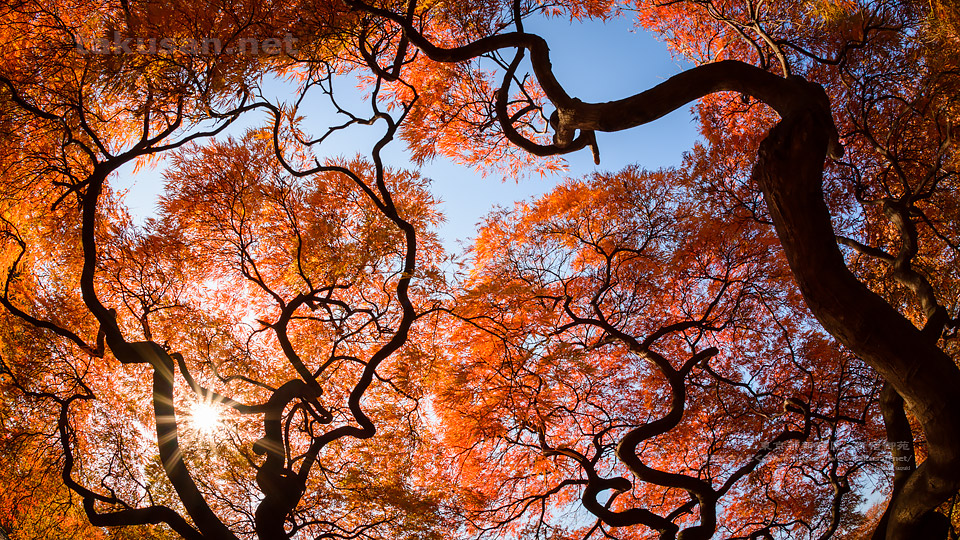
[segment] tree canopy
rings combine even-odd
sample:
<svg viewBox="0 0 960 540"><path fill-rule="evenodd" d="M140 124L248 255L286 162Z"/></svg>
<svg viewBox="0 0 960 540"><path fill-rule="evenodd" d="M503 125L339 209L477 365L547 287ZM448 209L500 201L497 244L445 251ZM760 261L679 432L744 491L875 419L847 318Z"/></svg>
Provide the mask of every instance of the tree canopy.
<svg viewBox="0 0 960 540"><path fill-rule="evenodd" d="M364 539L503 538L570 539L956 538L960 527L960 341L960 202L953 126L960 118L960 11L947 2L648 0L505 1L13 0L0 7L0 239L3 282L0 337L0 535L11 538ZM649 170L642 164L565 181L544 196L489 213L465 253L445 253L439 238L444 218L417 164L447 158L502 176L562 170L566 154L589 151L602 164L596 133L628 130L692 105L703 137L676 168ZM636 94L594 104L571 94L553 73L548 41L523 27L536 17L633 20L694 66ZM155 217L138 221L116 186L119 176L148 165L163 167L164 188ZM401 146L415 167L406 169L385 159L387 145ZM355 143L354 154L330 158L325 149L334 139ZM359 84L364 103L343 98L343 81ZM279 102L266 89L273 84L288 94ZM308 114L320 102L329 115Z"/></svg>

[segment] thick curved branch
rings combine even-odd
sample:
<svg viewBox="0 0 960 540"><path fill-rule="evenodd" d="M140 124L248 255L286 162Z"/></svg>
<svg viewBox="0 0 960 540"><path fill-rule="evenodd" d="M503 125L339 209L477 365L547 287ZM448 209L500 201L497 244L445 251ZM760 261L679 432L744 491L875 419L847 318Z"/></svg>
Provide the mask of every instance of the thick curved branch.
<svg viewBox="0 0 960 540"><path fill-rule="evenodd" d="M709 483L693 476L662 471L649 467L640 459L638 449L641 442L673 429L682 421L686 400L686 390L685 373L675 371L663 357L653 351L644 351L645 355L655 357L654 363L660 368L670 387L672 395L669 412L661 418L633 429L624 436L618 445L616 451L617 456L634 474L641 481L663 486L683 489L697 499L700 507L700 524L683 530L677 538L686 540L697 540L711 538L716 528L716 505L718 494ZM709 349L693 357L698 362L718 353L718 349Z"/></svg>
<svg viewBox="0 0 960 540"><path fill-rule="evenodd" d="M900 232L901 247L896 257L891 263L894 278L913 292L919 301L923 312L927 320L923 328L923 332L934 344L938 340L949 317L945 308L938 303L934 290L928 279L911 266L913 260L919 252L918 235L916 225L909 215L910 207L898 201L884 200L882 206L883 212L887 218Z"/></svg>
<svg viewBox="0 0 960 540"><path fill-rule="evenodd" d="M264 437L258 440L253 448L256 453L267 455L265 462L260 468L256 476L257 483L264 496L255 513L255 528L260 538L285 538L284 525L286 517L300 501L305 489L305 478L301 478L284 466L286 454L281 422L282 413L286 406L295 399L304 397L308 390L308 384L295 378L281 386L270 398L265 406Z"/></svg>
<svg viewBox="0 0 960 540"><path fill-rule="evenodd" d="M556 153L563 153L577 140L585 146L582 136L575 138L576 132L589 130L609 132L624 130L651 122L697 99L720 91L731 91L749 95L771 106L783 117L808 107L811 95L815 96L823 108L830 109L825 95L813 93L810 85L801 79L793 77L786 79L746 63L729 60L698 66L685 71L650 89L623 99L602 103L586 103L569 95L554 75L546 41L538 35L516 32L489 36L458 47L444 48L436 46L411 23L398 14L355 0L346 0L347 4L398 24L408 39L432 60L447 63L459 63L502 49L526 49L530 54L530 61L538 82L549 100L557 107L554 119ZM837 158L842 154L835 128L830 138L830 155Z"/></svg>
<svg viewBox="0 0 960 540"><path fill-rule="evenodd" d="M894 494L899 493L903 488L912 471L916 469L916 461L913 442L914 438L909 421L904 410L904 400L889 383L884 383L880 396L879 402L894 464Z"/></svg>
<svg viewBox="0 0 960 540"><path fill-rule="evenodd" d="M153 399L159 455L165 471L187 512L205 539L212 540L216 539L233 540L237 538L212 511L204 499L184 462L178 439L176 413L174 406L174 360L158 345L152 342L140 342L126 345L140 357L150 362L154 370L153 383Z"/></svg>
<svg viewBox="0 0 960 540"><path fill-rule="evenodd" d="M545 434L542 430L538 430L539 440L544 457L557 456L564 456L577 462L588 478L581 499L586 509L598 518L600 522L616 527L641 524L659 531L664 535L669 536L677 533L678 526L667 519L643 508L632 508L621 511L614 511L609 508L609 502L613 497L608 498L608 503L604 504L599 501L600 494L605 491L612 491L616 494L631 490L631 483L625 478L620 477L610 478L602 478L596 470L595 462L574 449L562 447L552 447L547 443Z"/></svg>

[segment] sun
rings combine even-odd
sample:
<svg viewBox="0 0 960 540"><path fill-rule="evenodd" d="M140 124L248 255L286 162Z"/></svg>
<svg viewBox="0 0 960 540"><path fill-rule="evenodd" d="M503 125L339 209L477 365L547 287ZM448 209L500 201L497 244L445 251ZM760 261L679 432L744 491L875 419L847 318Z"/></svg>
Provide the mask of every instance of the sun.
<svg viewBox="0 0 960 540"><path fill-rule="evenodd" d="M211 403L203 402L198 402L191 405L190 417L190 421L194 429L201 434L209 435L216 431L221 425L220 410L217 406Z"/></svg>

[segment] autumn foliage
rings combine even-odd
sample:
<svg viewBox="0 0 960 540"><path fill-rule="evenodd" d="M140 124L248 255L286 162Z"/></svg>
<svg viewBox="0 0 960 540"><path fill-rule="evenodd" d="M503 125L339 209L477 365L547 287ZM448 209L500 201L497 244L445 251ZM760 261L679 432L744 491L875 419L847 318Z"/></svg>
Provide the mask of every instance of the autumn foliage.
<svg viewBox="0 0 960 540"><path fill-rule="evenodd" d="M319 1L15 0L0 7L0 272L0 536L12 538L363 539L518 538L566 539L955 538L960 527L960 372L957 357L960 206L953 125L958 121L958 10L945 2L502 1ZM444 222L427 178L385 160L388 145L403 147L413 165L449 158L501 177L561 171L565 154L580 151L603 157L594 134L635 128L692 102L703 138L675 169L647 170L641 164L563 182L545 196L491 212L464 253L445 253L439 238ZM553 75L548 41L524 31L524 20L629 17L696 66L638 94L592 104L573 97ZM162 171L164 190L150 219L130 214L117 180L144 169ZM327 151L334 140L356 146L346 157ZM246 55L241 46L284 43Z"/></svg>

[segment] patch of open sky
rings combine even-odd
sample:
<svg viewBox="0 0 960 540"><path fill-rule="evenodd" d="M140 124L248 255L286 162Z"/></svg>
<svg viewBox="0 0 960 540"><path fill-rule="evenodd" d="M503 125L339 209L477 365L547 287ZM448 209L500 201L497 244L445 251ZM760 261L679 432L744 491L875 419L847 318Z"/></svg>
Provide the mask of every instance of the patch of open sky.
<svg viewBox="0 0 960 540"><path fill-rule="evenodd" d="M421 174L432 179L433 192L441 201L441 210L447 218L439 232L447 250L458 253L476 236L478 223L495 206L511 207L514 202L535 197L549 191L566 177L580 177L594 172L617 171L630 164L638 164L647 169L677 166L699 136L690 107L684 107L650 124L624 132L597 134L602 164L594 165L591 153L586 150L568 156L569 171L543 177L500 180L493 176L484 178L472 168L440 158L419 168ZM552 64L557 77L571 95L586 101L609 101L619 99L647 89L688 67L672 58L665 45L646 32L635 29L631 20L569 22L564 19L537 19L524 22L526 31L542 35L550 43ZM161 161L134 174L132 165L122 168L115 184L118 188L127 190L126 201L137 223L156 215L158 197L163 191L162 171L166 163ZM323 155L367 155L372 144L384 129L381 123L375 126L351 128L325 142ZM325 96L317 91L312 99L306 99L300 109L311 132L321 134L328 124L339 124L343 118L335 118ZM363 94L350 79L335 81L336 98L346 109L367 115L370 107L363 102ZM401 141L394 141L384 152L386 165L397 168L413 168ZM263 113L242 118L219 137L240 136L246 129L262 125L269 120ZM263 84L264 93L272 99L291 99L290 86L278 81L269 81Z"/></svg>

